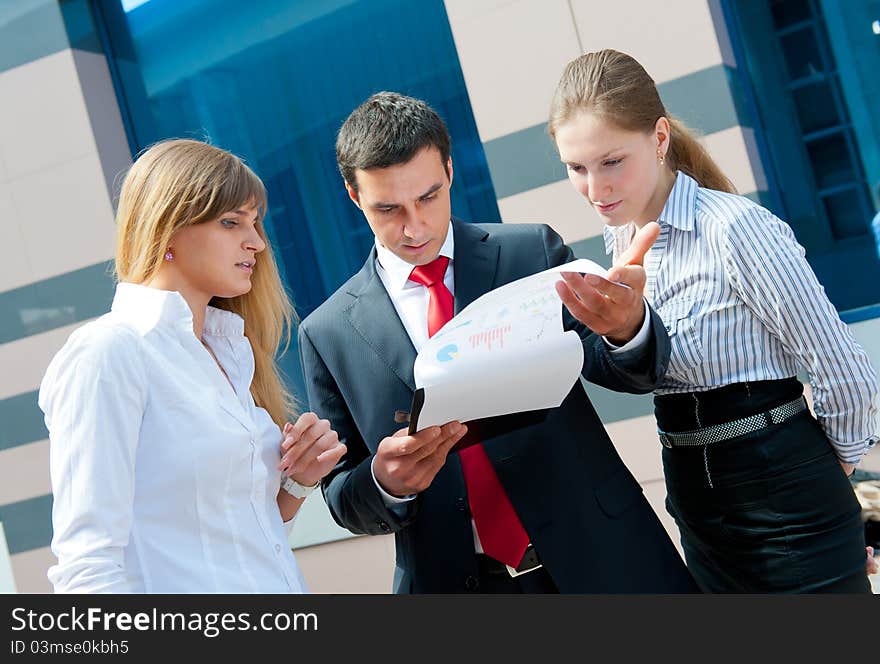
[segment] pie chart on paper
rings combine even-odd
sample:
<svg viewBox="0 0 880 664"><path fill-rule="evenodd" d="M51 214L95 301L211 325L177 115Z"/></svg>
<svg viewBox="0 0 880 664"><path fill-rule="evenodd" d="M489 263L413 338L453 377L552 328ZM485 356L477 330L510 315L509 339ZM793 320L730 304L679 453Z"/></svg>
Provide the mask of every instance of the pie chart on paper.
<svg viewBox="0 0 880 664"><path fill-rule="evenodd" d="M450 344L441 348L437 353L437 360L441 362L448 362L454 360L458 355L458 346L455 344Z"/></svg>

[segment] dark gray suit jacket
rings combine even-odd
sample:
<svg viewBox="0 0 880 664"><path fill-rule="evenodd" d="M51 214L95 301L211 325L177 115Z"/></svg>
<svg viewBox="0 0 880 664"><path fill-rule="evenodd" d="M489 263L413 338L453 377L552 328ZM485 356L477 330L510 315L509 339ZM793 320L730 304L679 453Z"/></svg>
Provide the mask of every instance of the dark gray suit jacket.
<svg viewBox="0 0 880 664"><path fill-rule="evenodd" d="M361 270L300 324L299 345L310 408L331 423L348 445L347 455L323 481L323 493L335 521L355 533L396 533L395 592L462 592L473 589L478 570L466 493L458 453L451 453L430 487L405 507L401 516L386 507L371 475L371 461L379 442L402 426L394 421L395 410L409 411L414 390L413 368L416 352L376 271L374 249ZM561 592L696 592L690 576L638 484L621 461L579 381L558 408L484 420L473 426L546 568ZM453 219L456 313L488 290L574 259L571 251L549 227L543 225L467 224ZM652 310L652 337L646 352L611 355L603 341L566 313L565 328L577 330L584 344L583 378L617 391L650 393L666 369L670 345L663 324Z"/></svg>

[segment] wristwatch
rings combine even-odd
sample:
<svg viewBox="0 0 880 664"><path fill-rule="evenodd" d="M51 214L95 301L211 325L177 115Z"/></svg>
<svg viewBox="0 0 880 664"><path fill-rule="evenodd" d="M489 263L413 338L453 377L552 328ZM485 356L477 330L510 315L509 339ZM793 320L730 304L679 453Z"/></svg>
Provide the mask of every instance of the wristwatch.
<svg viewBox="0 0 880 664"><path fill-rule="evenodd" d="M281 485L282 489L294 497L300 499L304 499L320 485L320 480L313 485L309 486L302 485L291 477L286 477Z"/></svg>

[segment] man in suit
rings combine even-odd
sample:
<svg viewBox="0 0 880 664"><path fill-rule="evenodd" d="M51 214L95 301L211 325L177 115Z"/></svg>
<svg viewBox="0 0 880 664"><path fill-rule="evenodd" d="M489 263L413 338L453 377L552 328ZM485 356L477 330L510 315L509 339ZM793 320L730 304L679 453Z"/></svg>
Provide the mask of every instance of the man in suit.
<svg viewBox="0 0 880 664"><path fill-rule="evenodd" d="M693 581L638 485L618 456L579 381L558 408L499 417L465 425L453 422L408 436L394 415L410 408L414 391L413 367L417 350L453 314L487 291L524 276L573 260L572 251L545 225L468 224L451 218L449 193L453 177L447 128L425 102L385 91L372 96L348 116L337 138L337 159L351 200L362 210L377 240L363 268L300 324L299 345L310 407L333 424L349 451L323 482L324 497L336 522L354 533L396 534L395 592L695 592ZM558 287L592 329L565 313L565 328L577 330L584 344L583 377L611 389L640 393L650 392L664 372L670 351L664 327L642 298L644 272L636 255L631 266L619 269L615 277L630 288L600 279L597 286L579 275L567 275Z"/></svg>

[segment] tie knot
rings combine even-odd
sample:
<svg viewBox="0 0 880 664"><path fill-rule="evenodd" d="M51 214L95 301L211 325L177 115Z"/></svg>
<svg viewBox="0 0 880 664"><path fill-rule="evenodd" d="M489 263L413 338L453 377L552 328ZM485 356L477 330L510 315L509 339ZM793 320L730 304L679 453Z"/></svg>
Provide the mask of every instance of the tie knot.
<svg viewBox="0 0 880 664"><path fill-rule="evenodd" d="M409 279L426 287L430 287L439 282L442 283L449 260L446 256L439 256L428 264L415 267L412 271Z"/></svg>

